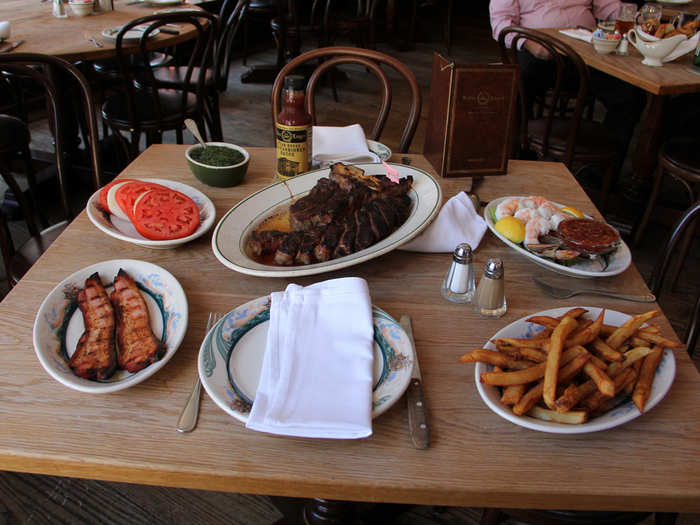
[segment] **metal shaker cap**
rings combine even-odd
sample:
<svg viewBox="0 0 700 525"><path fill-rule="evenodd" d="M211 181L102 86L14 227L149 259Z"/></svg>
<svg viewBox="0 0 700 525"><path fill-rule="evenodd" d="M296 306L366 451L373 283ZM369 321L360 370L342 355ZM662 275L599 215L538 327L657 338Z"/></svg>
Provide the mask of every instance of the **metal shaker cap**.
<svg viewBox="0 0 700 525"><path fill-rule="evenodd" d="M484 272L484 276L493 279L500 279L503 277L504 269L503 264L501 260L497 258L493 258L488 260L485 267Z"/></svg>
<svg viewBox="0 0 700 525"><path fill-rule="evenodd" d="M453 260L458 263L463 264L472 263L472 251L471 246L467 243L460 243L455 249L453 253Z"/></svg>

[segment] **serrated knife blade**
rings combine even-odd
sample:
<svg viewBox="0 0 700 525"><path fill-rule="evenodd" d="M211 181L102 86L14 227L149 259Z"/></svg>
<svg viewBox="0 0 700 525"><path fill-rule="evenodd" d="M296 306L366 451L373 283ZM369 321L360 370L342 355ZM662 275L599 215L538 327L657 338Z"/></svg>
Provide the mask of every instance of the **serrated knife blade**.
<svg viewBox="0 0 700 525"><path fill-rule="evenodd" d="M415 448L420 449L425 449L429 447L430 441L430 431L427 416L427 411L422 384L422 378L418 360L417 350L413 334L411 321L409 315L403 315L400 320L400 324L409 337L414 350L414 360L411 380L406 392L408 409L409 429L412 443Z"/></svg>

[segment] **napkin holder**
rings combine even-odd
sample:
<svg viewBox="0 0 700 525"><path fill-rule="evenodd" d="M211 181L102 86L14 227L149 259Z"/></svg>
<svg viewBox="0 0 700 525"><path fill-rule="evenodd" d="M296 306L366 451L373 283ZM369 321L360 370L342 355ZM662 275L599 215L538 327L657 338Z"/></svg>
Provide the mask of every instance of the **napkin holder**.
<svg viewBox="0 0 700 525"><path fill-rule="evenodd" d="M459 65L435 53L434 57L431 90L431 100L424 146L424 155L442 177L476 177L505 174L512 145L520 70L518 65L492 64L479 64Z"/></svg>

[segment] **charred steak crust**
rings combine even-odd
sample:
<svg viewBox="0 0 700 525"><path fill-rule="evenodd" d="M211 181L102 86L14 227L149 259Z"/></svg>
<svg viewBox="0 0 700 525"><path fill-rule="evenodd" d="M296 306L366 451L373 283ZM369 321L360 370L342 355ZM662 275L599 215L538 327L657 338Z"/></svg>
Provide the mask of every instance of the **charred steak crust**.
<svg viewBox="0 0 700 525"><path fill-rule="evenodd" d="M114 310L97 271L85 280L85 287L78 292L78 306L83 314L85 330L79 340L75 351L70 359L69 364L74 373L80 377L93 380L101 380L108 379L113 373L116 367L117 359L115 344L115 321Z"/></svg>

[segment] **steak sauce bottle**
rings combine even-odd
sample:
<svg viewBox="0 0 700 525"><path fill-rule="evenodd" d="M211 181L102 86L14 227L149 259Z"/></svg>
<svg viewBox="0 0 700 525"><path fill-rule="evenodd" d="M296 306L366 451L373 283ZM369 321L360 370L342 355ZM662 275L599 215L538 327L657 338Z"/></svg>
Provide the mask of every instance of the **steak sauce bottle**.
<svg viewBox="0 0 700 525"><path fill-rule="evenodd" d="M283 108L277 117L276 126L276 151L277 155L276 178L281 179L288 179L309 170L311 150L311 139L312 119L304 107L305 97L304 91L306 83L304 76L292 75L285 77L283 92Z"/></svg>

